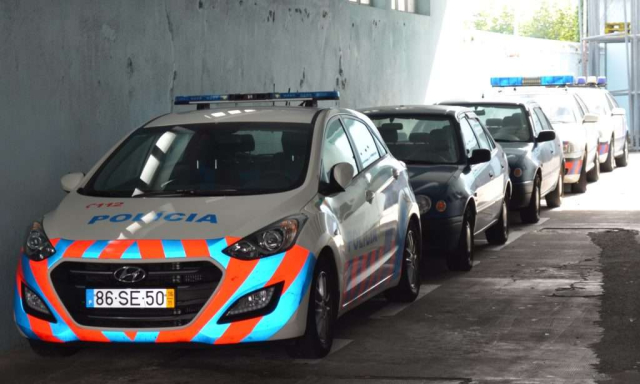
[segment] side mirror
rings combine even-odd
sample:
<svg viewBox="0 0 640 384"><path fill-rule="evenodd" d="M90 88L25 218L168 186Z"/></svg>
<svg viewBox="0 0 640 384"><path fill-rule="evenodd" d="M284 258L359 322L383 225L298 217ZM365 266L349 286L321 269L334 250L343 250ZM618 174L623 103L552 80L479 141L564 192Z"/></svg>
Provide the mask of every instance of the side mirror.
<svg viewBox="0 0 640 384"><path fill-rule="evenodd" d="M548 131L541 131L538 136L536 140L539 143L552 141L556 139L556 134L554 131L550 131L546 130Z"/></svg>
<svg viewBox="0 0 640 384"><path fill-rule="evenodd" d="M340 192L344 191L353 178L354 174L354 169L352 165L344 162L334 165L330 174L330 190L333 192Z"/></svg>
<svg viewBox="0 0 640 384"><path fill-rule="evenodd" d="M79 171L75 173L71 173L64 175L61 179L61 184L62 188L65 192L69 192L76 189L79 186L85 175Z"/></svg>
<svg viewBox="0 0 640 384"><path fill-rule="evenodd" d="M599 120L599 116L595 114L588 113L584 115L583 119L583 123L597 123Z"/></svg>
<svg viewBox="0 0 640 384"><path fill-rule="evenodd" d="M477 149L472 152L472 156L469 159L469 164L471 165L483 163L491 161L491 151L487 149Z"/></svg>
<svg viewBox="0 0 640 384"><path fill-rule="evenodd" d="M612 109L612 115L615 116L626 115L626 110L623 108L617 107Z"/></svg>

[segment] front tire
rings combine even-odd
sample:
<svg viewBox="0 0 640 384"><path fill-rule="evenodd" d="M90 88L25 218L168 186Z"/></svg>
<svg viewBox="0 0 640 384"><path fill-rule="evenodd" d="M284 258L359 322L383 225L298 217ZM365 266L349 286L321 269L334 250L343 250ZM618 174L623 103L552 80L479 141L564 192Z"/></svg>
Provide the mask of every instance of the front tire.
<svg viewBox="0 0 640 384"><path fill-rule="evenodd" d="M612 136L609 147L609 149L605 163L601 164L601 171L606 172L610 172L614 170L616 163L614 157L615 152L614 147L614 140Z"/></svg>
<svg viewBox="0 0 640 384"><path fill-rule="evenodd" d="M290 356L296 358L302 358L315 359L324 357L330 352L333 341L333 334L337 308L335 300L335 277L328 258L320 258L315 268L312 283L310 290L306 330L303 336L295 340L292 345L288 346L287 351Z"/></svg>
<svg viewBox="0 0 640 384"><path fill-rule="evenodd" d="M584 161L583 159L583 161L582 168L580 172L580 177L577 183L572 184L572 192L577 193L585 193L587 189L587 179L586 164L587 156L585 151Z"/></svg>
<svg viewBox="0 0 640 384"><path fill-rule="evenodd" d="M588 182L595 182L599 180L600 174L600 168L599 155L597 152L596 155L594 159L594 165L591 171L588 172L587 175Z"/></svg>
<svg viewBox="0 0 640 384"><path fill-rule="evenodd" d="M555 189L545 196L546 201L549 208L556 208L561 206L562 202L562 198L564 194L563 173L564 165L563 165L559 174L558 179L557 185Z"/></svg>
<svg viewBox="0 0 640 384"><path fill-rule="evenodd" d="M541 180L540 176L536 176L534 180L534 184L529 205L521 210L520 209L520 214L522 222L528 224L534 224L539 222L540 218L541 184Z"/></svg>
<svg viewBox="0 0 640 384"><path fill-rule="evenodd" d="M626 137L625 139L625 143L623 149L623 153L620 157L615 159L617 167L626 167L628 164L629 151L628 150L628 142Z"/></svg>
<svg viewBox="0 0 640 384"><path fill-rule="evenodd" d="M385 295L388 300L398 302L413 302L417 297L419 293L421 280L420 271L420 261L421 249L419 231L412 222L407 230L403 255L401 274L401 278L398 286L385 291Z"/></svg>
<svg viewBox="0 0 640 384"><path fill-rule="evenodd" d="M474 248L474 227L473 214L468 208L463 217L462 227L458 243L456 249L447 255L447 260L446 260L449 270L454 271L469 271L473 268Z"/></svg>
<svg viewBox="0 0 640 384"><path fill-rule="evenodd" d="M506 196L503 199L502 206L499 217L498 221L494 224L488 229L486 231L485 235L488 242L493 245L504 245L508 241L509 231L509 227L508 222Z"/></svg>
<svg viewBox="0 0 640 384"><path fill-rule="evenodd" d="M78 346L58 343L53 343L36 340L28 339L29 345L32 351L39 356L48 358L55 357L67 357L73 355L79 350Z"/></svg>

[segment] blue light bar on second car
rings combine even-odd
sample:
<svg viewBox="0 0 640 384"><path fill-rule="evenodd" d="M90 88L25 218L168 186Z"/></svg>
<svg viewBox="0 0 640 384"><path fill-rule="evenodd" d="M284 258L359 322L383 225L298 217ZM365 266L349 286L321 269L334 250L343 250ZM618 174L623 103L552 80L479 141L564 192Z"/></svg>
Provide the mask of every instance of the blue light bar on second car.
<svg viewBox="0 0 640 384"><path fill-rule="evenodd" d="M585 76L580 76L576 78L576 85L586 85L587 81Z"/></svg>
<svg viewBox="0 0 640 384"><path fill-rule="evenodd" d="M264 102L308 101L331 100L339 100L340 96L338 91L318 91L316 92L298 92L276 93L263 93L241 94L207 95L185 96L176 96L174 103L176 105L202 104L227 103L241 103L245 102L249 103Z"/></svg>
<svg viewBox="0 0 640 384"><path fill-rule="evenodd" d="M491 78L491 87L507 87L530 86L542 86L561 85L574 84L574 77L570 75L564 75L562 76L553 76L531 77L497 77Z"/></svg>
<svg viewBox="0 0 640 384"><path fill-rule="evenodd" d="M605 86L607 84L607 80L605 76L599 76L597 79L597 85L600 86Z"/></svg>

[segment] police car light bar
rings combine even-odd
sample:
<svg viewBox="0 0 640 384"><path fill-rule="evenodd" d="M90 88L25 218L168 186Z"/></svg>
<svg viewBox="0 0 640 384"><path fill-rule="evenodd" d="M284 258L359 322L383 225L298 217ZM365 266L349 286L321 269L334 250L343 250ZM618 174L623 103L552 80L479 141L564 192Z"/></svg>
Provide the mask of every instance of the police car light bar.
<svg viewBox="0 0 640 384"><path fill-rule="evenodd" d="M574 76L570 75L565 75L563 76L553 76L531 77L497 77L491 78L491 87L508 87L531 86L542 86L561 85L574 84Z"/></svg>
<svg viewBox="0 0 640 384"><path fill-rule="evenodd" d="M605 76L599 76L597 79L597 85L600 86L605 86L607 84L607 80Z"/></svg>
<svg viewBox="0 0 640 384"><path fill-rule="evenodd" d="M338 91L319 91L315 92L298 92L276 93L263 93L241 94L209 95L183 96L179 96L175 97L174 105L188 105L195 104L200 105L205 104L205 105L217 103L245 103L268 102L308 101L315 102L321 100L339 100L340 96Z"/></svg>
<svg viewBox="0 0 640 384"><path fill-rule="evenodd" d="M585 76L580 76L576 78L576 85L586 85L587 81Z"/></svg>

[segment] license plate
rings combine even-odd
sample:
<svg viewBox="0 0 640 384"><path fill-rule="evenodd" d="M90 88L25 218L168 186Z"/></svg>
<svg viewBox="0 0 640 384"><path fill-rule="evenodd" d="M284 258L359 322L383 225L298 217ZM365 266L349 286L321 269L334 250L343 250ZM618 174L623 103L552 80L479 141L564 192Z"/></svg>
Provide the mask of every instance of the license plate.
<svg viewBox="0 0 640 384"><path fill-rule="evenodd" d="M175 289L86 289L86 308L175 308Z"/></svg>

